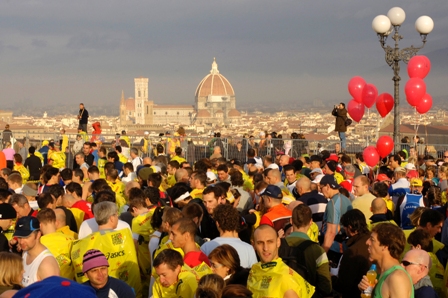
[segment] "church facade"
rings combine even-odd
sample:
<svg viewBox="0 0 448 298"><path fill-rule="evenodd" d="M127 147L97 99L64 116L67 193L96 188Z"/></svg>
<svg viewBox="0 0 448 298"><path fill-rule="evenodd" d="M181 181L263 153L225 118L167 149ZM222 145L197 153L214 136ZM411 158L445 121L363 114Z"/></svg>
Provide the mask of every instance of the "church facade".
<svg viewBox="0 0 448 298"><path fill-rule="evenodd" d="M133 126L147 126L171 124L189 125L193 124L210 125L224 125L234 123L238 123L241 118L241 114L236 108L235 94L232 85L223 75L219 73L218 66L215 59L213 60L211 72L202 79L196 89L195 96L195 105L158 105L149 99L148 85L149 79L141 77L134 79L135 91L135 97L125 99L124 92L122 92L120 104L120 126L130 128Z"/></svg>

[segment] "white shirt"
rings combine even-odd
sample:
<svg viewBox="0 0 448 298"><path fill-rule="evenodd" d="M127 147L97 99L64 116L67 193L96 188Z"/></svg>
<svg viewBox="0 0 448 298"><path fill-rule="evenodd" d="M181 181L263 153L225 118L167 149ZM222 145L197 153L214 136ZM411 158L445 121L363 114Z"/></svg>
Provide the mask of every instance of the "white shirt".
<svg viewBox="0 0 448 298"><path fill-rule="evenodd" d="M92 218L84 221L82 223L80 227L78 235L78 239L82 239L86 237L94 232L98 231L98 225L95 219L96 218ZM117 231L120 230L127 228L131 231L132 234L134 239L138 239L138 235L133 233L129 224L121 220L118 220L117 228L113 230Z"/></svg>
<svg viewBox="0 0 448 298"><path fill-rule="evenodd" d="M125 184L129 182L134 181L137 177L135 172L133 172L129 173L126 177L124 177L121 179L124 184L125 182Z"/></svg>
<svg viewBox="0 0 448 298"><path fill-rule="evenodd" d="M34 283L39 281L37 274L39 268L42 262L45 258L50 257L54 258L54 257L48 249L44 249L30 264L27 264L26 260L28 255L28 252L24 252L23 256L22 257L22 261L24 269L22 283L23 286L26 287Z"/></svg>
<svg viewBox="0 0 448 298"><path fill-rule="evenodd" d="M22 194L23 188L23 184L22 186L16 189L14 189L14 192L17 194Z"/></svg>
<svg viewBox="0 0 448 298"><path fill-rule="evenodd" d="M142 164L142 160L141 158L137 156L137 158L136 156L133 160L132 158L133 169L134 167L134 172L137 171L137 167Z"/></svg>
<svg viewBox="0 0 448 298"><path fill-rule="evenodd" d="M223 244L227 244L233 247L238 253L240 259L240 263L243 268L251 268L253 264L258 263L257 258L253 247L247 243L238 238L224 237L218 237L210 241L204 243L200 248L202 252L208 256L212 250L219 246Z"/></svg>

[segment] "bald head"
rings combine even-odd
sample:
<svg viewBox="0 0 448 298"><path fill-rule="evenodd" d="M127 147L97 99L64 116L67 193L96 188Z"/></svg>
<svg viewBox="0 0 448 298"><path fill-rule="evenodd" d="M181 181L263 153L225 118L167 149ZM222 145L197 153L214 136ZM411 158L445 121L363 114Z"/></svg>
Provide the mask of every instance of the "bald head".
<svg viewBox="0 0 448 298"><path fill-rule="evenodd" d="M359 197L369 193L369 179L365 176L363 175L356 177L353 183L353 187L355 196Z"/></svg>
<svg viewBox="0 0 448 298"><path fill-rule="evenodd" d="M188 182L189 178L188 175L188 171L182 168L178 169L177 169L175 173L175 178L176 182Z"/></svg>
<svg viewBox="0 0 448 298"><path fill-rule="evenodd" d="M387 207L386 203L383 198L377 198L373 200L371 204L371 208L372 214L386 214L387 212Z"/></svg>
<svg viewBox="0 0 448 298"><path fill-rule="evenodd" d="M291 158L287 155L283 155L280 157L279 164L280 166L284 166L289 164L289 159Z"/></svg>
<svg viewBox="0 0 448 298"><path fill-rule="evenodd" d="M403 258L403 261L407 261L416 265L411 265L404 267L411 277L414 285L415 284L428 274L429 270L431 267L431 260L429 255L426 251L418 249L413 249L408 251Z"/></svg>
<svg viewBox="0 0 448 298"><path fill-rule="evenodd" d="M69 194L64 194L62 198L62 206L66 207L67 208L71 208L76 201L77 201L73 195Z"/></svg>
<svg viewBox="0 0 448 298"><path fill-rule="evenodd" d="M296 183L296 187L297 191L301 196L303 193L307 193L311 191L311 180L307 177L302 177Z"/></svg>
<svg viewBox="0 0 448 298"><path fill-rule="evenodd" d="M280 181L281 181L281 174L279 170L277 169L273 169L269 171L267 175L269 178L269 184L273 185Z"/></svg>
<svg viewBox="0 0 448 298"><path fill-rule="evenodd" d="M286 206L287 208L288 209L292 211L293 211L295 207L301 204L303 204L303 202L299 201L296 201L298 200L292 202Z"/></svg>
<svg viewBox="0 0 448 298"><path fill-rule="evenodd" d="M262 224L264 225L261 225L255 230L254 235L254 241L256 241L260 236L261 235L269 235L275 238L279 237L276 231L272 226L266 224Z"/></svg>
<svg viewBox="0 0 448 298"><path fill-rule="evenodd" d="M56 218L56 223L55 221L56 229L57 229L61 228L67 225L66 222L66 215L63 209L59 208L57 208L53 210L55 214Z"/></svg>
<svg viewBox="0 0 448 298"><path fill-rule="evenodd" d="M152 163L152 159L149 157L144 157L142 163L143 161L143 165L151 165Z"/></svg>

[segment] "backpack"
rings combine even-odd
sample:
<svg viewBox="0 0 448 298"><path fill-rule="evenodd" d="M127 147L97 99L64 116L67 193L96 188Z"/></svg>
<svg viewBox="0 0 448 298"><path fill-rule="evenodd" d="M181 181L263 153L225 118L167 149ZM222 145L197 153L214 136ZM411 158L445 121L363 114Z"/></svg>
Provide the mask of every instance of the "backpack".
<svg viewBox="0 0 448 298"><path fill-rule="evenodd" d="M317 284L316 275L312 276L306 265L305 257L304 252L308 247L314 244L319 245L311 240L305 240L297 246L289 246L285 238L281 238L281 245L279 249L279 257L281 257L284 263L300 275L309 283L314 286Z"/></svg>
<svg viewBox="0 0 448 298"><path fill-rule="evenodd" d="M351 125L353 121L351 120L353 119L347 118L345 121L345 126L347 126Z"/></svg>

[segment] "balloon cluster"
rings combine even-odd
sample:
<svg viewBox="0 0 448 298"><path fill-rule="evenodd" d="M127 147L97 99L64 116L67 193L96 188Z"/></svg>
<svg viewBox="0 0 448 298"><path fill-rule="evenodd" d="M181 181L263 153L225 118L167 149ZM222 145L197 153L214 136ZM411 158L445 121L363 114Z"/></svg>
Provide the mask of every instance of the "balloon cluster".
<svg viewBox="0 0 448 298"><path fill-rule="evenodd" d="M363 152L363 156L364 160L368 166L372 167L378 164L380 157L383 158L389 155L392 151L394 147L394 143L392 138L389 136L381 136L377 141L376 146L369 146L365 148Z"/></svg>
<svg viewBox="0 0 448 298"><path fill-rule="evenodd" d="M426 85L423 79L427 76L430 71L431 65L430 60L426 56L420 55L412 57L409 61L407 70L410 78L405 86L405 92L407 101L410 105L416 109L418 113L423 114L427 112L431 109L432 105L432 97L426 93Z"/></svg>
<svg viewBox="0 0 448 298"><path fill-rule="evenodd" d="M369 109L375 104L378 111L380 115L384 118L392 109L394 105L394 100L392 96L387 93L383 93L378 96L378 92L376 87L372 84L366 83L362 77L356 76L349 81L348 88L349 92L353 98L348 104L348 112L352 119L358 122L362 119L365 111L365 106Z"/></svg>

